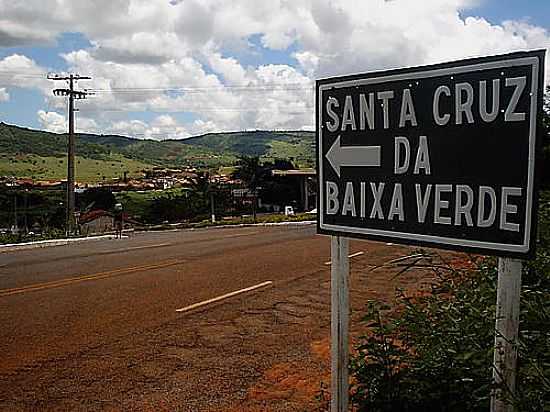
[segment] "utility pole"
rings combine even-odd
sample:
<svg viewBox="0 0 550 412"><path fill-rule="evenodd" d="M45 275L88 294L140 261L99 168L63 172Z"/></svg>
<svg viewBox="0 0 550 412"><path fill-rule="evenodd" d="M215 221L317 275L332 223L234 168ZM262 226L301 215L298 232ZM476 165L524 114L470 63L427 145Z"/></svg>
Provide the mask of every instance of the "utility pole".
<svg viewBox="0 0 550 412"><path fill-rule="evenodd" d="M68 96L68 153L67 176L67 189L66 212L66 231L68 236L74 232L75 224L75 194L74 190L75 182L74 178L75 174L74 162L75 152L75 138L74 115L75 110L74 105L74 99L85 99L90 93L82 91L77 91L73 89L77 80L90 80L92 77L82 76L77 74L63 75L52 74L47 77L50 80L59 80L68 81L69 89L54 89L53 94L57 96Z"/></svg>

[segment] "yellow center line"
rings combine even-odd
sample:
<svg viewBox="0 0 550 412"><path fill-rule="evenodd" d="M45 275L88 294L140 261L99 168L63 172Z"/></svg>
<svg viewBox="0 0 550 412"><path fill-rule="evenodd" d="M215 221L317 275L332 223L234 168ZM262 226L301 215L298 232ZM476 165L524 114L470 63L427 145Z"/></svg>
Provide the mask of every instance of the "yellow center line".
<svg viewBox="0 0 550 412"><path fill-rule="evenodd" d="M240 234L236 234L224 236L221 238L231 238L235 237L248 236L260 233L257 231L254 232L244 233Z"/></svg>
<svg viewBox="0 0 550 412"><path fill-rule="evenodd" d="M138 271L159 269L180 264L185 262L185 260L171 260L159 264L138 266L118 269L87 275L54 281L35 284L17 288L13 288L0 290L0 297L4 297L23 293L60 287L76 283L87 281L96 280L133 273Z"/></svg>

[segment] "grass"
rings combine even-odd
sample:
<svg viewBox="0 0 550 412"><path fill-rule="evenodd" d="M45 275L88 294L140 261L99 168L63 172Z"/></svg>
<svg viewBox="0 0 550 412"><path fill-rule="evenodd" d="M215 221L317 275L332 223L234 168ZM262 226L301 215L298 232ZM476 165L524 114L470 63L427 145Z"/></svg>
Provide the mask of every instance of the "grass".
<svg viewBox="0 0 550 412"><path fill-rule="evenodd" d="M293 163L300 167L312 167L314 163L313 161L314 157L315 149L308 141L293 141L291 142L274 140L269 143L269 150L262 156L262 160L272 161L276 159L293 159Z"/></svg>
<svg viewBox="0 0 550 412"><path fill-rule="evenodd" d="M169 195L179 196L184 192L184 188L173 188L175 189L160 190L139 192L131 191L114 193L116 200L122 204L125 212L132 216L138 218L147 212L148 208L153 200L160 197L165 197Z"/></svg>
<svg viewBox="0 0 550 412"><path fill-rule="evenodd" d="M0 154L0 175L11 176L15 176L19 178L31 178L39 180L61 180L66 179L67 167L67 161L66 157L56 157L52 156L44 157L22 154L14 156L12 155ZM127 158L116 154L107 159L93 159L76 156L75 161L75 173L77 182L95 183L104 179L123 178L124 171L128 171L128 177L140 176L142 169L150 169L154 165L137 160Z"/></svg>

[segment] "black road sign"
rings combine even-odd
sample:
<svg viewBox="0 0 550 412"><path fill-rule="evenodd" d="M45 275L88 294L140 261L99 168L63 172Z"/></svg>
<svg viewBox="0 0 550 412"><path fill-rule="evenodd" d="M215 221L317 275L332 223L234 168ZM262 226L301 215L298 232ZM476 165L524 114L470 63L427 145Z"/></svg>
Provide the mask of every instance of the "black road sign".
<svg viewBox="0 0 550 412"><path fill-rule="evenodd" d="M517 53L434 65L318 80L316 86L317 160L319 182L318 205L318 232L482 252L495 255L525 257L533 254L537 204L537 187L536 158L540 153L545 51Z"/></svg>

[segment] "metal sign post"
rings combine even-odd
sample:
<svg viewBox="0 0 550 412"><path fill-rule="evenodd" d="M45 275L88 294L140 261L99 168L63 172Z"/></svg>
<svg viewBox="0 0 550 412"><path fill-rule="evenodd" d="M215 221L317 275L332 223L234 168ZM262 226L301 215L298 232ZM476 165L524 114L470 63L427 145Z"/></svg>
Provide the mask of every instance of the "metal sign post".
<svg viewBox="0 0 550 412"><path fill-rule="evenodd" d="M349 269L349 243L347 238L339 236L331 236L331 412L348 412L348 370L349 350L348 346L349 326L349 287L348 283Z"/></svg>
<svg viewBox="0 0 550 412"><path fill-rule="evenodd" d="M496 384L501 384L508 394L513 394L515 390L516 374L517 344L519 324L519 316L522 263L519 259L500 258L498 265L497 299L496 316L496 326L493 379ZM512 412L513 408L501 398L506 395L501 390L493 391L491 402L491 412Z"/></svg>

